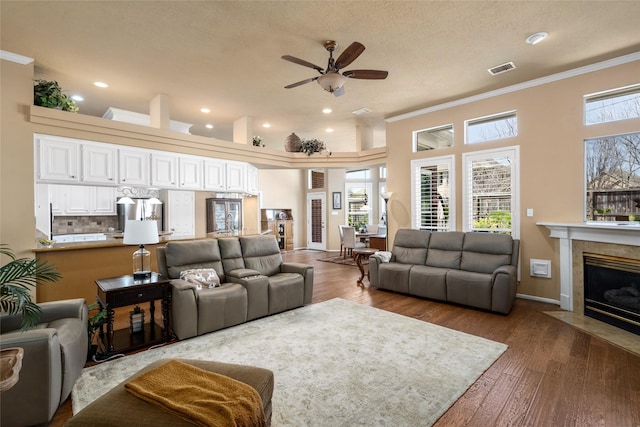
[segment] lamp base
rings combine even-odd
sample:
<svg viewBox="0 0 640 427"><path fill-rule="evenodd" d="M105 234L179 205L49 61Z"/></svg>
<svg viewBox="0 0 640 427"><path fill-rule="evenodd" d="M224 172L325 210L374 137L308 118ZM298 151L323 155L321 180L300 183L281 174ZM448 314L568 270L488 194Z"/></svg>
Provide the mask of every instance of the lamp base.
<svg viewBox="0 0 640 427"><path fill-rule="evenodd" d="M134 272L133 275L134 281L136 281L149 280L151 277L151 272L149 271L137 271L139 272Z"/></svg>

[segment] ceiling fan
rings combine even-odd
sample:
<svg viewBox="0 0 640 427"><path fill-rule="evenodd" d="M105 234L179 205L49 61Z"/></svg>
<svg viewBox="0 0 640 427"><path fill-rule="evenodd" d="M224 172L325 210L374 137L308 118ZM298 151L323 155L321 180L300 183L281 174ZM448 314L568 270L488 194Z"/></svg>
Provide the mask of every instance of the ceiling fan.
<svg viewBox="0 0 640 427"><path fill-rule="evenodd" d="M288 89L296 87L316 80L321 87L336 96L340 96L344 94L344 84L347 78L364 79L385 79L388 75L388 71L372 70L351 70L340 73L341 69L351 64L365 50L365 46L358 42L354 42L345 50L340 55L337 59L333 59L333 53L337 47L337 42L330 40L326 40L323 45L330 55L326 69L304 60L289 55L285 55L280 58L288 61L317 70L321 76L314 77L285 86Z"/></svg>

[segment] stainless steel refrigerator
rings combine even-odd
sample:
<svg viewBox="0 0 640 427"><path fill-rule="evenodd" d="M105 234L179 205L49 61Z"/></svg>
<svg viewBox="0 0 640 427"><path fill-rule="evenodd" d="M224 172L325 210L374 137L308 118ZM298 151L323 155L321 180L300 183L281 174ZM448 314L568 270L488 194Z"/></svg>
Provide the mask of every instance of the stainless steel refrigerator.
<svg viewBox="0 0 640 427"><path fill-rule="evenodd" d="M164 204L150 203L150 199L138 198L132 198L134 204L117 204L118 226L118 230L124 232L126 221L130 219L135 220L145 219L146 220L156 220L158 229L159 232L164 231L163 222Z"/></svg>

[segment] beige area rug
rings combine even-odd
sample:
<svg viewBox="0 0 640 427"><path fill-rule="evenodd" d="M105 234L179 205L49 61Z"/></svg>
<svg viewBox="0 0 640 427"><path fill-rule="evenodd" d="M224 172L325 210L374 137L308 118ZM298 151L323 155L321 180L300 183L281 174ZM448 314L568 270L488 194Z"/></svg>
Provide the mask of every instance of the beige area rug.
<svg viewBox="0 0 640 427"><path fill-rule="evenodd" d="M347 255L346 259L342 256L335 256L323 258L320 258L319 261L321 261L345 265L357 266L356 262L352 256ZM368 259L363 259L362 262L363 265L368 265L369 263Z"/></svg>
<svg viewBox="0 0 640 427"><path fill-rule="evenodd" d="M189 358L259 366L272 370L275 377L272 426L430 426L457 400L506 349L506 345L342 299L333 299L180 342L85 368L72 391L73 412L75 413L150 362L162 358Z"/></svg>

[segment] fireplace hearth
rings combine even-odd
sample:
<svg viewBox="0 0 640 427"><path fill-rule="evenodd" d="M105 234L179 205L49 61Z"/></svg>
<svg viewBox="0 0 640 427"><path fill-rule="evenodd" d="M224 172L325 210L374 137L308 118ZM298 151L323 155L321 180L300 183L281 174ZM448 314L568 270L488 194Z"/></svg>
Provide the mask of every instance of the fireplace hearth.
<svg viewBox="0 0 640 427"><path fill-rule="evenodd" d="M605 322L636 334L640 336L640 260L584 252L583 256L584 274L584 314L588 316Z"/></svg>

